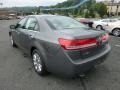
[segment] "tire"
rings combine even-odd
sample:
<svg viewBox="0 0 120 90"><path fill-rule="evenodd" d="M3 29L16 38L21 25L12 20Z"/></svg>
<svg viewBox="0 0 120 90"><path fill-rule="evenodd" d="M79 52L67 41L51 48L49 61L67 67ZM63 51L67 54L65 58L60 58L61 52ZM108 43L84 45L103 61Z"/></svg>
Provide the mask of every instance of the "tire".
<svg viewBox="0 0 120 90"><path fill-rule="evenodd" d="M120 36L120 29L118 28L117 28L113 30L112 33L113 35L117 37Z"/></svg>
<svg viewBox="0 0 120 90"><path fill-rule="evenodd" d="M98 30L103 30L103 27L100 25L99 25L95 28Z"/></svg>
<svg viewBox="0 0 120 90"><path fill-rule="evenodd" d="M34 49L32 53L32 60L35 71L41 76L44 76L48 74L46 73L48 73L45 65L44 60L42 56L38 50L36 49Z"/></svg>
<svg viewBox="0 0 120 90"><path fill-rule="evenodd" d="M10 36L10 40L12 47L17 47L17 45L16 45L12 36L11 34Z"/></svg>

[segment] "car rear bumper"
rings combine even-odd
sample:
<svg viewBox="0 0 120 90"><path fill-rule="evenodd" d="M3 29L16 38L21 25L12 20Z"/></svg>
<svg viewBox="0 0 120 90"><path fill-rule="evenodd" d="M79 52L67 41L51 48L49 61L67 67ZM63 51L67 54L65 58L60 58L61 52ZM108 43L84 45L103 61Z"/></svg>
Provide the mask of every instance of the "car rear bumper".
<svg viewBox="0 0 120 90"><path fill-rule="evenodd" d="M76 75L78 75L87 71L92 67L105 61L111 49L112 48L108 45L107 49L103 52L98 55L96 55L93 57L83 60L79 60L76 62L75 62L72 60L71 59L68 55L66 59L66 55L63 55L62 52L60 52L54 57L58 57L56 59L54 58L51 60L54 62L49 62L52 64L50 68L49 66L48 69L52 69L49 71L53 71L52 72L62 76L68 77L72 77Z"/></svg>
<svg viewBox="0 0 120 90"><path fill-rule="evenodd" d="M75 71L74 70L74 75L77 75L83 73L87 71L91 68L96 65L98 65L104 62L106 59L108 55L108 53L104 54L104 55L92 60L87 61L83 63L77 64L74 65ZM71 73L71 75L72 75L72 74Z"/></svg>
<svg viewBox="0 0 120 90"><path fill-rule="evenodd" d="M109 45L108 48L105 50L107 51L105 51L99 55L97 55L92 58L87 59L82 61L76 62L78 63L73 63L73 73L72 71L71 76L77 75L83 73L87 71L94 66L100 64L105 61L108 56L109 52L110 52L111 48Z"/></svg>

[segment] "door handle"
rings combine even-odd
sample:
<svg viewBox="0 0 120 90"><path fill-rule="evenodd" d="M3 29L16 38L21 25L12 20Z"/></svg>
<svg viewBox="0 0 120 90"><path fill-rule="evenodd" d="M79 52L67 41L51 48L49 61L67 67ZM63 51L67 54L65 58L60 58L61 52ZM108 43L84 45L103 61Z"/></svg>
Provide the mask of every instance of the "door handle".
<svg viewBox="0 0 120 90"><path fill-rule="evenodd" d="M33 35L29 35L30 38L34 38Z"/></svg>

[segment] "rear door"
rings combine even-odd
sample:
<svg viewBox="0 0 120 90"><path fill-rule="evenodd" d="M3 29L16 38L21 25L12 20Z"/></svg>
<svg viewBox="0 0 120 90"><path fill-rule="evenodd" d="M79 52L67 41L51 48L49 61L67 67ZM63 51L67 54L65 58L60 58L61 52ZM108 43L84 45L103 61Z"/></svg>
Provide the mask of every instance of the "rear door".
<svg viewBox="0 0 120 90"><path fill-rule="evenodd" d="M20 42L23 48L27 51L28 50L30 45L32 41L35 37L35 33L37 33L39 29L38 30L39 26L38 28L38 23L36 19L37 18L31 17L29 17L25 25L25 29L23 29L19 32L21 32L20 38Z"/></svg>

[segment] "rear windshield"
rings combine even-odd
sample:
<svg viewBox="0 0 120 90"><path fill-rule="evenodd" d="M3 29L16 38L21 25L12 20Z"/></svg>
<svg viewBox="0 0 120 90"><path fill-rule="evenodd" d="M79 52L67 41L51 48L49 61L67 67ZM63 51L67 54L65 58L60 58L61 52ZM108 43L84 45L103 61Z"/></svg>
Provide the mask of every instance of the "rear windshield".
<svg viewBox="0 0 120 90"><path fill-rule="evenodd" d="M84 29L88 28L88 27L81 23L76 20L73 19L68 17L62 16L53 16L55 17L50 17L46 18L46 20L49 26L53 29L59 30L64 29Z"/></svg>

